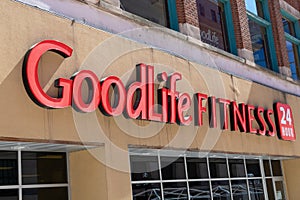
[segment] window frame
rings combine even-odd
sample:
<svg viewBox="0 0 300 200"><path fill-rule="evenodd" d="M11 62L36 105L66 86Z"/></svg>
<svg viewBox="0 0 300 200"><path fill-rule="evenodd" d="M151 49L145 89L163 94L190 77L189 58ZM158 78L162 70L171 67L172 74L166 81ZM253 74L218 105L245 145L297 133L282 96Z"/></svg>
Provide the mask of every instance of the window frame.
<svg viewBox="0 0 300 200"><path fill-rule="evenodd" d="M120 8L126 12L131 13L129 14L135 15L146 20L151 21L151 22L167 28L169 28L176 31L179 31L179 27L177 11L176 4L176 0L163 0L165 4L165 6L167 26L162 25L158 23L157 23L145 18L144 16L136 14L127 10L122 4L122 0L121 3Z"/></svg>
<svg viewBox="0 0 300 200"><path fill-rule="evenodd" d="M189 184L192 182L209 182L211 200L214 195L212 185L213 182L218 181L228 181L229 183L230 198L233 199L233 194L232 181L246 181L247 188L248 198L251 199L250 187L248 186L250 185L249 181L260 180L264 195L264 199L268 199L267 179L272 180L273 190L275 195L275 181L282 181L284 194L285 196L287 195L286 184L284 177L284 171L282 163L283 158L279 159L275 157L263 156L239 155L234 154L212 153L213 154L202 152L191 152L187 151L183 153L183 152L175 150L174 151L170 150L143 149L129 148L129 158L134 155L139 156L158 156L158 162L160 178L158 180L144 181L133 181L131 178L131 185L137 184L150 183L155 184L160 184L160 189L161 199L164 200L164 192L163 183L171 183L178 182L186 184L187 194L187 198L190 197L190 189ZM185 173L186 179L174 179L162 180L162 171L161 167L160 157L174 157L174 162L179 156L184 158ZM205 158L207 163L208 178L190 179L189 178L187 163L187 158ZM210 170L210 158L217 158L226 159L226 163L228 176L227 178L212 178ZM245 169L245 177L231 177L230 172L229 160L235 160L243 160L243 164ZM256 160L258 161L260 176L249 176L247 172L247 160ZM283 176L273 176L272 162L270 162L274 160L280 160L280 168ZM265 176L264 163L267 159L270 167L271 172L270 176ZM129 159L129 163L131 167L131 163Z"/></svg>
<svg viewBox="0 0 300 200"><path fill-rule="evenodd" d="M11 152L17 152L18 174L18 184L16 185L4 185L0 186L0 190L15 189L19 190L18 191L18 200L22 200L23 198L23 194L22 190L25 189L31 189L50 188L66 188L68 193L68 200L71 200L70 185L69 163L69 156L68 152L59 152L39 151L30 151L18 149L17 151L15 150L8 150ZM49 153L64 153L66 158L65 162L66 162L67 183L44 184L26 184L26 185L22 183L22 152L39 152L44 153L42 152Z"/></svg>
<svg viewBox="0 0 300 200"><path fill-rule="evenodd" d="M226 27L224 31L226 31L225 35L226 41L228 47L228 51L221 49L219 50L223 51L236 55L237 55L237 51L235 35L233 21L232 13L231 9L230 0L217 0L219 4L220 3L221 3L224 10L225 17L224 22L221 23ZM204 15L201 14L201 7L196 9L198 10L198 21L200 21L199 17L207 17L209 16L205 16L205 12L203 13ZM197 6L198 8L198 1L196 1ZM218 17L216 12L217 21L218 21ZM211 13L207 14L210 15L211 15ZM200 25L199 23L199 27L200 29ZM217 47L216 47L216 48L220 49Z"/></svg>
<svg viewBox="0 0 300 200"><path fill-rule="evenodd" d="M293 36L290 34L286 32L284 32L285 38L288 41L297 46L298 60L300 63L300 22L297 20L300 20L300 19L298 19L289 13L285 10L284 9L280 9L282 16L283 17L292 22L294 28L295 34L295 36ZM296 73L296 76L291 78L298 80L300 77L299 78Z"/></svg>
<svg viewBox="0 0 300 200"><path fill-rule="evenodd" d="M271 51L271 49L275 49L274 37L273 36L271 20L269 12L268 4L268 0L257 0L261 2L263 15L264 15L264 18L261 17L255 14L250 11L246 10L247 15L248 19L249 19L253 21L266 29L267 39L266 43L267 42L269 55L270 59L270 70L274 71L278 73L279 71L278 63L276 55L276 51Z"/></svg>
<svg viewBox="0 0 300 200"><path fill-rule="evenodd" d="M179 25L177 11L176 4L176 0L166 0L168 11L169 25L172 30L179 31Z"/></svg>
<svg viewBox="0 0 300 200"><path fill-rule="evenodd" d="M230 53L235 54L233 55L238 55L237 52L236 42L234 29L232 13L231 9L230 0L219 0L219 2L223 4L225 15L225 21L227 29L227 37L229 45L229 49Z"/></svg>

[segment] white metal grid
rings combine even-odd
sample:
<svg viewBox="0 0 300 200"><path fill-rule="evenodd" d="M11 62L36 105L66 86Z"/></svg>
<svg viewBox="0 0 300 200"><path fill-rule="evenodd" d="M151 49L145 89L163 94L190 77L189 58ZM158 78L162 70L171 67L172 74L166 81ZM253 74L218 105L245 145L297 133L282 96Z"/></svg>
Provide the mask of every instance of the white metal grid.
<svg viewBox="0 0 300 200"><path fill-rule="evenodd" d="M18 150L14 152L17 152L18 171L18 185L10 185L4 186L6 185L0 186L0 190L7 189L18 189L19 197L18 199L21 200L23 199L22 192L23 189L45 188L60 188L64 187L67 188L69 200L70 200L70 196L69 177L69 173L68 158L68 154L66 154L66 158L67 166L66 168L67 172L67 183L55 184L33 184L23 185L22 182L22 158L21 156L22 152L19 148ZM7 152L7 149L6 150Z"/></svg>
<svg viewBox="0 0 300 200"><path fill-rule="evenodd" d="M263 160L268 160L269 162L271 173L272 173L272 170L271 160L291 159L286 157L280 157L259 156L228 154L216 154L189 152L184 152L180 151L176 153L176 151L169 150L165 151L149 149L141 149L129 148L129 155L150 156L157 156L158 158L159 173L160 179L158 180L154 180L144 181L146 180L138 181L131 181L132 184L151 183L155 183L160 184L161 194L161 199L165 200L164 193L163 183L182 182L187 184L187 198L191 199L189 188L189 182L195 182L199 181L204 182L208 182L210 187L210 191L211 199L213 199L213 194L212 181L228 181L231 195L231 200L233 197L231 181L238 180L245 180L249 199L251 199L250 187L249 186L249 181L261 180L265 199L268 200L268 197L266 185L266 179L264 171ZM160 158L161 156L176 157L184 157L184 163L186 179L172 180L162 180L162 174ZM189 179L188 174L186 157L199 158L206 158L207 163L207 167L209 178L207 179ZM209 158L225 158L226 160L228 178L211 178L209 163ZM243 164L245 169L246 177L230 177L229 159L239 159L243 160ZM257 159L259 162L259 164L261 175L260 177L249 177L247 172L246 159ZM272 180L279 180L282 181L285 187L285 184L283 176L275 177L271 174L271 177L266 178L272 178ZM273 181L273 186L275 184ZM275 187L274 192L275 194ZM160 197L156 198L159 199ZM282 164L281 167L282 170Z"/></svg>

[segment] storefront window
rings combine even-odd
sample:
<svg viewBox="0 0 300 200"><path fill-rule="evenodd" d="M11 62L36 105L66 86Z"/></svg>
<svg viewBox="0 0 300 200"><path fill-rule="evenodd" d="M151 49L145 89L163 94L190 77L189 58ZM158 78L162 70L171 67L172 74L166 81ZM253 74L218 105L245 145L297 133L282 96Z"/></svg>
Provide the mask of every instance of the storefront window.
<svg viewBox="0 0 300 200"><path fill-rule="evenodd" d="M251 160L247 159L246 162L247 176L250 177L261 177L261 173L259 160Z"/></svg>
<svg viewBox="0 0 300 200"><path fill-rule="evenodd" d="M250 196L251 200L263 200L265 199L264 194L263 183L261 179L249 179L248 182L249 182L249 186Z"/></svg>
<svg viewBox="0 0 300 200"><path fill-rule="evenodd" d="M275 199L274 190L273 182L271 178L267 178L269 179L266 179L267 191L269 200L270 199Z"/></svg>
<svg viewBox="0 0 300 200"><path fill-rule="evenodd" d="M226 159L221 159L223 158L218 159L212 158L208 160L210 161L209 162L210 172L211 178L227 178L228 176L228 172L227 168Z"/></svg>
<svg viewBox="0 0 300 200"><path fill-rule="evenodd" d="M1 199L6 200L18 200L19 198L19 194L18 189L0 189L0 199L3 200Z"/></svg>
<svg viewBox="0 0 300 200"><path fill-rule="evenodd" d="M176 11L176 6L175 1L163 0L137 0L139 1L133 0L120 0L121 6L122 9L131 13L135 14L155 23L159 24L163 26L171 28L171 29L178 30L178 23Z"/></svg>
<svg viewBox="0 0 300 200"><path fill-rule="evenodd" d="M37 188L27 189L23 189L22 196L22 200L41 200L39 199L46 200L67 200L68 198L68 189L64 187L62 188Z"/></svg>
<svg viewBox="0 0 300 200"><path fill-rule="evenodd" d="M132 186L133 196L133 200L142 200L146 199L153 200L161 199L161 189L160 184L154 183L155 184L149 183L144 183L140 184L133 184Z"/></svg>
<svg viewBox="0 0 300 200"><path fill-rule="evenodd" d="M207 163L207 159L205 158L187 158L187 167L189 178L190 179L205 179L209 178L208 171Z"/></svg>
<svg viewBox="0 0 300 200"><path fill-rule="evenodd" d="M185 182L171 182L167 183L163 183L163 188L164 198L167 199L173 199L188 200L187 189L187 183Z"/></svg>
<svg viewBox="0 0 300 200"><path fill-rule="evenodd" d="M22 152L22 184L46 184L63 183L67 183L66 159L66 155L59 153L47 153L27 152Z"/></svg>
<svg viewBox="0 0 300 200"><path fill-rule="evenodd" d="M283 181L275 181L276 194L276 198L279 200L283 200L287 199L285 197L284 188Z"/></svg>
<svg viewBox="0 0 300 200"><path fill-rule="evenodd" d="M158 168L159 170L158 163L158 157L150 156L133 156L131 159L131 163L132 163L131 167L131 171L134 172L131 174L132 180L159 180L159 173Z"/></svg>
<svg viewBox="0 0 300 200"><path fill-rule="evenodd" d="M54 199L61 200L68 200L68 182L66 154L62 153L29 152L12 152L0 151L0 200L18 200L21 195L23 200L50 200Z"/></svg>
<svg viewBox="0 0 300 200"><path fill-rule="evenodd" d="M220 200L230 200L231 198L231 194L230 190L229 181L212 181L212 185L213 199Z"/></svg>
<svg viewBox="0 0 300 200"><path fill-rule="evenodd" d="M189 182L190 198L191 199L211 200L210 185L208 181L204 181L198 182L199 181L195 182Z"/></svg>
<svg viewBox="0 0 300 200"><path fill-rule="evenodd" d="M184 160L182 157L175 160L173 157L161 157L161 166L163 167L162 170L162 178L163 180L186 179L185 171Z"/></svg>
<svg viewBox="0 0 300 200"><path fill-rule="evenodd" d="M149 183L143 183L139 184L133 184L132 186L133 196L133 200L142 200L146 199L153 200L161 199L161 189L160 184L154 183L155 184Z"/></svg>
<svg viewBox="0 0 300 200"><path fill-rule="evenodd" d="M271 69L278 72L277 60L275 51L269 51L275 48L273 38L272 31L268 9L268 5L266 0L245 0L246 9L247 11L248 21L253 52L254 60L256 64L262 66L262 67Z"/></svg>
<svg viewBox="0 0 300 200"><path fill-rule="evenodd" d="M290 20L287 18L283 17L282 20L286 38L286 47L288 55L288 58L292 76L293 79L297 81L300 76L300 68L299 70L300 64L299 56L300 48L300 40L296 37L299 36L295 33L297 33L296 29L297 25L299 28L299 22Z"/></svg>
<svg viewBox="0 0 300 200"><path fill-rule="evenodd" d="M282 176L283 174L282 175L281 165L279 160L273 160L271 161L273 176Z"/></svg>
<svg viewBox="0 0 300 200"><path fill-rule="evenodd" d="M233 180L231 183L232 192L233 200L241 200L241 199L245 200L249 199L247 185L247 181L245 180Z"/></svg>
<svg viewBox="0 0 300 200"><path fill-rule="evenodd" d="M16 185L18 182L18 169L17 152L0 152L0 186L7 185Z"/></svg>
<svg viewBox="0 0 300 200"><path fill-rule="evenodd" d="M160 150L152 150L145 155L145 150L141 151L143 155L139 155L137 149L134 149L132 155L130 155L130 161L131 169L136 168L137 160L141 161L144 156L146 165L159 166L159 169L154 173L158 173L157 179L145 180L141 175L131 180L132 184L132 194L134 200L141 200L147 199L156 200L160 199L164 200L179 199L202 199L207 200L211 199L222 200L245 200L249 199L254 200L275 199L275 195L279 199L285 199L284 179L281 169L281 160L276 160L259 158L255 158L248 156L240 156L225 154L209 154L204 157L197 157L198 154L188 152L183 155L181 151L176 158L176 151L172 152L172 156L167 156L169 152L164 152ZM143 166L141 171L146 172Z"/></svg>
<svg viewBox="0 0 300 200"><path fill-rule="evenodd" d="M265 176L271 176L271 173L270 164L269 160L263 160L263 163Z"/></svg>
<svg viewBox="0 0 300 200"><path fill-rule="evenodd" d="M245 169L244 164L244 160L242 159L229 159L228 163L229 161L230 175L232 177L246 177Z"/></svg>

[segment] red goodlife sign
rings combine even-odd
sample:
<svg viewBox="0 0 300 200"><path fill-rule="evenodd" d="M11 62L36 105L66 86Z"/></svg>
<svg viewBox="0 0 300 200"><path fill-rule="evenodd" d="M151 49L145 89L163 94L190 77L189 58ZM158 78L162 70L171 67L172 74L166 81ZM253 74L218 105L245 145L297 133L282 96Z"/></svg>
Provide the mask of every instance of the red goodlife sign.
<svg viewBox="0 0 300 200"><path fill-rule="evenodd" d="M82 70L72 76L70 79L60 78L56 80L55 85L59 90L59 95L56 97L51 97L44 92L40 85L38 78L38 64L41 57L46 51L53 51L65 57L70 57L72 53L72 49L63 43L51 40L45 40L35 45L26 55L23 67L23 81L27 92L34 102L40 106L47 108L65 108L71 106L79 112L92 112L99 108L104 115L111 116L118 116L123 114L128 117L134 119L139 119L178 124L187 126L194 122L195 126L203 126L203 113L208 112L210 121L210 128L217 128L218 121L222 129L226 130L229 129L229 124L232 131L246 132L260 135L271 136L275 136L277 131L279 138L283 140L295 140L296 136L292 114L292 111L289 105L280 103L274 104L274 110L242 103L238 104L237 102L200 93L196 93L193 98L187 93L181 93L176 90L176 83L182 79L182 75L177 72L170 75L164 72L157 75L159 81L165 85L165 86L155 91L154 86L155 75L153 66L142 64L136 65L136 81L132 83L126 88L120 78L116 76L109 76L103 79L99 80L95 73L89 70ZM82 92L82 85L86 80L88 87L88 99L83 101ZM192 106L192 99L195 99L195 115L193 116L186 113ZM160 110L155 109L155 92L161 108ZM253 122L258 123L258 128L253 128ZM204 101L207 101L209 109L204 106ZM114 88L114 94L109 93L111 88ZM221 108L217 115L217 106ZM274 123L272 114L276 118ZM220 121L217 120L217 116L220 116ZM113 104L111 101L113 97Z"/></svg>

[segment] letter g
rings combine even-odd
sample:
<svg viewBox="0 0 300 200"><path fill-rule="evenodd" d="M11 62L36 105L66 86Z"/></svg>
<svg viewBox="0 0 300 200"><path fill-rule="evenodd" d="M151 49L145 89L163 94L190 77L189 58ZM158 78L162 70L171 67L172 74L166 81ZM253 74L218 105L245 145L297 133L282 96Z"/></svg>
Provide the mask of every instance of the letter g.
<svg viewBox="0 0 300 200"><path fill-rule="evenodd" d="M48 108L62 108L70 106L72 101L72 80L61 78L55 81L55 86L59 88L59 94L57 98L51 97L44 92L39 82L38 77L38 67L39 61L42 55L48 51L52 51L57 53L64 57L64 58L72 56L72 48L64 44L57 41L51 40L44 40L31 48L27 53L24 60L23 67L23 80L26 90L28 94L34 102L40 106Z"/></svg>

